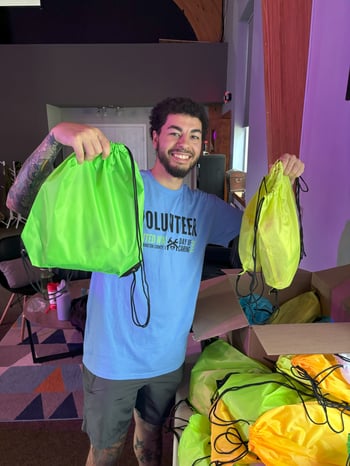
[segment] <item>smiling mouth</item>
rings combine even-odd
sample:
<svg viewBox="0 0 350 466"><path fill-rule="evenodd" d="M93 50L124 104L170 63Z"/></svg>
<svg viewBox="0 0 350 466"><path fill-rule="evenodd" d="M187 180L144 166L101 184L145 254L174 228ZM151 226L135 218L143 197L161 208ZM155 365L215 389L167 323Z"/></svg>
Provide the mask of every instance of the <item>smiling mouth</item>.
<svg viewBox="0 0 350 466"><path fill-rule="evenodd" d="M185 161L190 160L191 156L191 154L187 153L173 151L169 154L174 158L178 160Z"/></svg>

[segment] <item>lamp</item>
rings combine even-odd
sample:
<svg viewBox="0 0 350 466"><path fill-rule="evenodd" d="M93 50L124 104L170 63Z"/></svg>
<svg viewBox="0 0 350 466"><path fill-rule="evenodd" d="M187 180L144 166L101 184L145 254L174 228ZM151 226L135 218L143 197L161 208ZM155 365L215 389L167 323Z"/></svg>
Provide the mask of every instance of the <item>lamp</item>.
<svg viewBox="0 0 350 466"><path fill-rule="evenodd" d="M41 1L39 0L0 0L0 7L3 6L7 7L18 6L41 6Z"/></svg>

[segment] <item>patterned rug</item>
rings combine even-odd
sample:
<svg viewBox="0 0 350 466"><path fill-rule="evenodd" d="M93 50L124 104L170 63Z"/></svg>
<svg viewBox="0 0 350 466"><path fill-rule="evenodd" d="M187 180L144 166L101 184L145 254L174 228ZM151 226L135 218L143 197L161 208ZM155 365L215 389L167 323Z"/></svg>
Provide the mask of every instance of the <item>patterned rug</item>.
<svg viewBox="0 0 350 466"><path fill-rule="evenodd" d="M17 421L81 419L83 400L81 366L81 356L50 361L42 363L33 363L28 339L20 340L20 325L17 321L0 342L0 422ZM32 329L37 352L39 356L61 352L74 348L82 343L81 333L73 329L62 330L37 328L32 325Z"/></svg>

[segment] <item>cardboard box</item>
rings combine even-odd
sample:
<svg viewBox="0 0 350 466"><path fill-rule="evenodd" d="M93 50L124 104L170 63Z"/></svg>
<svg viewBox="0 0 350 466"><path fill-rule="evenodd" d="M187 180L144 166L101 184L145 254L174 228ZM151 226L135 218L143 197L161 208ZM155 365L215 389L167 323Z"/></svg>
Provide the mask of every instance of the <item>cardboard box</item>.
<svg viewBox="0 0 350 466"><path fill-rule="evenodd" d="M317 272L309 272L302 269L298 270L290 287L278 291L278 301L280 305L292 298L307 291L315 290L320 300L322 315L331 317L334 322L326 323L294 324L277 324L249 325L244 313L240 305L236 289L239 270L230 269L223 271L227 274L202 282L197 304L193 327L193 338L198 341L228 334L230 343L249 356L267 363L275 360L281 354L344 353L350 353L350 264ZM247 273L239 277L238 287L240 295L249 294L250 277ZM267 298L271 290L266 284L263 294Z"/></svg>
<svg viewBox="0 0 350 466"><path fill-rule="evenodd" d="M278 301L280 305L298 295L314 289L319 297L322 315L331 317L335 322L329 323L249 325L244 313L239 303L239 298L236 291L237 279L240 270L229 269L224 271L226 275L213 278L202 282L198 298L195 316L192 328L193 332L193 337L197 342L219 336L227 338L230 343L249 356L259 360L268 365L273 363L280 354L345 353L350 353L350 265L334 268L312 273L302 269L298 270L290 287L286 289L278 291ZM177 401L184 399L188 393L190 377L190 372L195 360L191 360L182 384L177 395ZM250 279L248 274L244 274L239 278L238 287L240 294L249 294ZM192 413L184 404L176 413L183 425L183 419L188 419ZM173 466L178 466L177 453L177 443L174 439ZM265 284L264 296L268 298L270 290ZM263 466L263 463L255 463L256 466Z"/></svg>

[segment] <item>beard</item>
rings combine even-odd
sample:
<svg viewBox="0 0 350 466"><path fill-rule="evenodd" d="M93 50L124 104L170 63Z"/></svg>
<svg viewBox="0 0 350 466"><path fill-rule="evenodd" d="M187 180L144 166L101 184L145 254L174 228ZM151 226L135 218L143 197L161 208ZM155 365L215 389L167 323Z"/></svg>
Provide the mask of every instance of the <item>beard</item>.
<svg viewBox="0 0 350 466"><path fill-rule="evenodd" d="M159 144L156 149L158 159L165 169L168 174L176 178L181 178L181 179L185 178L187 174L191 171L196 164L198 158L193 157L193 153L189 154L194 158L190 159L190 165L187 167L179 166L175 165L174 167L171 163L171 158L169 158L165 152L159 150Z"/></svg>

